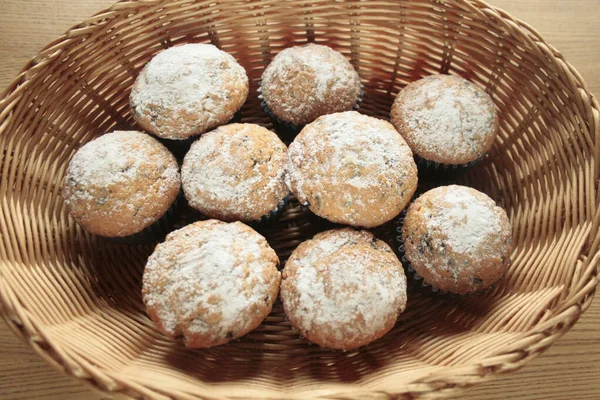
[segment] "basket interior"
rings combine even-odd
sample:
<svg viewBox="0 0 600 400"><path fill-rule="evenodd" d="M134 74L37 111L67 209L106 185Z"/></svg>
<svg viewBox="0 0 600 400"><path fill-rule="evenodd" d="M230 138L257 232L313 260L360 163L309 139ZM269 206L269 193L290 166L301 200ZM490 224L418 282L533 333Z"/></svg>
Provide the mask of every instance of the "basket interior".
<svg viewBox="0 0 600 400"><path fill-rule="evenodd" d="M592 289L583 290L596 278L594 253L598 250L597 213L598 141L597 110L590 107L589 94L556 52L504 14L476 1L313 1L125 2L85 22L42 52L8 91L0 109L0 144L5 156L0 167L2 193L0 255L2 298L7 314L43 355L72 374L89 380L102 389L133 395L271 397L358 396L365 392L395 393L418 392L468 384L495 372L509 370L548 345L575 321L591 299ZM508 213L514 230L513 264L504 280L483 296L460 299L441 298L413 285L409 289L409 305L391 333L366 347L348 352L330 351L308 343L288 324L279 301L263 325L238 341L211 349L187 350L161 336L146 315L141 298L141 276L152 245L135 247L110 244L82 231L66 213L60 191L68 160L81 145L106 131L134 127L128 104L130 86L145 63L160 50L182 43L211 42L231 54L245 67L251 82L250 96L243 108L243 121L271 126L257 99L256 90L262 71L281 49L310 41L328 45L345 54L360 74L366 93L360 112L387 119L395 95L405 84L433 73L454 73L476 82L491 94L500 112L500 133L488 158L459 180L492 196ZM284 262L300 242L324 228L306 218L294 201L275 226L261 230ZM392 222L375 231L392 244L395 227Z"/></svg>

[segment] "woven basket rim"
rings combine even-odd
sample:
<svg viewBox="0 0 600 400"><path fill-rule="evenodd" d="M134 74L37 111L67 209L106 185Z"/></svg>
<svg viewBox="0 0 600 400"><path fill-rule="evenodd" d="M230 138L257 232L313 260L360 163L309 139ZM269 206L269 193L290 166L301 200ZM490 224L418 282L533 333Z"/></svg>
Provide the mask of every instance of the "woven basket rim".
<svg viewBox="0 0 600 400"><path fill-rule="evenodd" d="M493 379L499 374L515 371L540 355L562 336L569 331L591 304L599 281L597 271L600 264L600 249L594 254L587 254L590 261L588 270L583 273L587 275L586 285L580 285L579 290L559 303L560 313L524 333L518 341L480 362L475 370L470 366L456 366L452 375L435 373L419 381L415 381L409 392L403 388L396 388L385 392L391 395L411 394L416 396L432 392L455 395L465 388L475 384ZM106 388L99 373L83 367L55 352L52 343L37 326L37 318L21 305L18 296L4 280L0 279L0 313L13 332L32 348L49 364L57 370L74 378L96 391L121 398L132 398L143 395L134 387L125 387ZM88 34L109 21L111 17L137 8L162 4L165 0L121 0L116 3L73 26L60 36L48 44L26 63L17 76L4 90L0 96L0 124L10 113L11 105L18 101L20 94L29 86L28 82L50 62L61 54L62 49L79 36ZM530 44L540 48L562 66L567 79L574 81L579 89L577 101L585 106L590 115L600 116L600 105L577 70L565 59L560 52L546 41L539 32L522 20L513 17L507 12L480 0L468 0L464 2L475 11L488 15L492 15L514 30L519 31ZM345 397L360 398L373 392L351 390L353 392L328 393L327 398ZM592 233L600 224L600 209L598 209L591 227ZM600 124L596 124L593 137L600 140ZM596 143L596 156L600 159L600 143ZM595 193L600 193L600 184L596 180ZM0 278L3 274L4 263L0 263ZM11 196L9 190L3 197Z"/></svg>

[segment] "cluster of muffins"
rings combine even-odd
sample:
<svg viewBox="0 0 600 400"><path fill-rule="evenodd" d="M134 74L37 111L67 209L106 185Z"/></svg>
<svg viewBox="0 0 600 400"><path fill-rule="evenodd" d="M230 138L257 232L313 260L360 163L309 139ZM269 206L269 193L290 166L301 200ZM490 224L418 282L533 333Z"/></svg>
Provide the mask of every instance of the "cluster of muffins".
<svg viewBox="0 0 600 400"><path fill-rule="evenodd" d="M436 291L465 295L481 292L500 280L510 264L511 236L508 216L488 196L471 188L453 185L436 187L412 201L421 175L442 176L472 166L491 149L499 123L491 97L475 84L456 76L434 75L409 84L398 95L391 109L391 123L356 112L364 94L359 75L344 55L326 46L311 44L289 48L279 53L263 72L258 94L263 108L271 118L276 132L254 124L232 123L248 95L248 76L232 56L208 44L189 44L166 49L148 62L134 83L130 98L132 116L142 131L114 131L81 146L68 166L62 193L72 217L87 231L124 244L163 240L148 259L143 279L143 298L149 315L160 331L170 338L181 338L187 347L208 347L226 343L255 329L268 316L279 293L289 322L309 340L324 347L347 350L366 345L389 332L407 305L407 281L404 269ZM291 196L295 197L307 213L342 226L319 233L296 248L280 273L278 256L256 229L277 219ZM397 219L400 223L398 253L367 230ZM185 203L207 218L173 231L176 209Z"/></svg>

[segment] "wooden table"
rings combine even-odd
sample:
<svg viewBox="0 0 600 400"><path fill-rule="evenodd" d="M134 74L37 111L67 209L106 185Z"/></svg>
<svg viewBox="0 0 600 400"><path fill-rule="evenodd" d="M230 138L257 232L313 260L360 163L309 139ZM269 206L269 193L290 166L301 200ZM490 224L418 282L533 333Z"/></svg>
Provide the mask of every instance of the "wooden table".
<svg viewBox="0 0 600 400"><path fill-rule="evenodd" d="M461 399L600 399L600 301L596 301L574 328L545 354L517 372L469 389ZM578 69L594 93L600 95L600 0L493 0L495 5L530 23ZM2 0L0 18L0 89L5 88L29 58L33 57L44 45L74 24L111 4L113 0ZM80 383L55 371L13 335L4 323L0 321L0 399L33 399L96 400L108 397L91 391Z"/></svg>

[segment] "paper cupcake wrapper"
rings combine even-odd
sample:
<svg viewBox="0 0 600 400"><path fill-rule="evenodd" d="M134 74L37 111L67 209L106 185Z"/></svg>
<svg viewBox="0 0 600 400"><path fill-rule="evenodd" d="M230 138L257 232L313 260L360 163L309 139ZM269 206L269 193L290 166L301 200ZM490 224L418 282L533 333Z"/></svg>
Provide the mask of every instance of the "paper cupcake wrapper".
<svg viewBox="0 0 600 400"><path fill-rule="evenodd" d="M100 236L105 240L113 243L131 245L139 245L159 242L163 240L166 236L174 227L176 211L180 204L183 195L180 193L164 215L152 224L141 231L131 235L120 237L112 237Z"/></svg>
<svg viewBox="0 0 600 400"><path fill-rule="evenodd" d="M395 231L395 237L396 245L394 249L397 253L398 257L402 264L407 278L423 288L428 292L447 299L454 299L467 298L479 296L488 292L498 285L504 278L505 274L496 282L484 289L480 291L471 292L464 295L454 293L440 289L426 281L419 275L406 257L402 235L402 228L406 214L407 207L400 215L397 220Z"/></svg>
<svg viewBox="0 0 600 400"><path fill-rule="evenodd" d="M418 169L419 179L423 179L427 181L436 182L453 180L457 179L465 173L469 169L483 160L488 153L471 162L464 164L443 164L431 161L414 154L414 159Z"/></svg>
<svg viewBox="0 0 600 400"><path fill-rule="evenodd" d="M182 162L190 147L193 142L202 135L197 135L184 139L169 139L157 137L155 136L160 142L168 148L180 163ZM242 118L242 113L239 109L230 120L225 124L237 123L241 122Z"/></svg>
<svg viewBox="0 0 600 400"><path fill-rule="evenodd" d="M234 115L226 124L239 123L241 123L243 116L241 109L239 109Z"/></svg>
<svg viewBox="0 0 600 400"><path fill-rule="evenodd" d="M336 227L340 226L340 224L335 223L325 218L319 216L310 210L310 206L307 204L300 204L301 210L306 217L310 222L319 226L323 229L332 229Z"/></svg>
<svg viewBox="0 0 600 400"><path fill-rule="evenodd" d="M276 222L282 214L290 199L289 195L282 199L281 199L276 208L256 220L247 222L245 221L241 221L256 229L266 227ZM181 211L175 223L175 227L179 229L191 223L202 220L214 218L200 212L187 204L187 199L184 206L180 207Z"/></svg>
<svg viewBox="0 0 600 400"><path fill-rule="evenodd" d="M268 226L276 222L280 217L288 204L290 199L290 195L288 195L280 201L275 209L272 210L268 213L262 216L262 217L255 221L250 222L249 225L254 228L260 228Z"/></svg>
<svg viewBox="0 0 600 400"><path fill-rule="evenodd" d="M305 126L306 125L296 125L283 120L276 116L268 106L262 95L261 82L259 82L257 90L259 94L258 96L262 108L268 115L277 134L286 145L289 145ZM364 92L364 88L361 83L359 95L352 110L358 110L363 100Z"/></svg>

